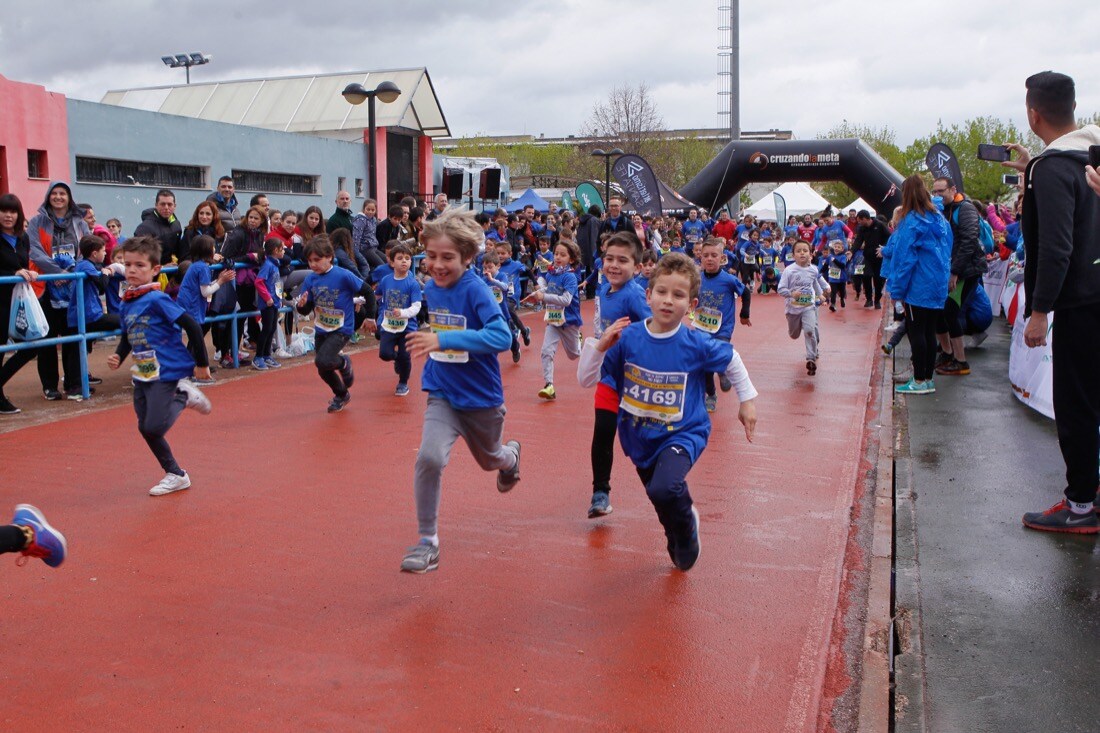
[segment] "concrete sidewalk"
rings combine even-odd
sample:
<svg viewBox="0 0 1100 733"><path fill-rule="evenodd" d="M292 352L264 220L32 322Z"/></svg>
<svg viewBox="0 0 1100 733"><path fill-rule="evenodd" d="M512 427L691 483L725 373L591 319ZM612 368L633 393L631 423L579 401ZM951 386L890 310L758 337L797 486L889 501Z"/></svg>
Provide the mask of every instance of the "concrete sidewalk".
<svg viewBox="0 0 1100 733"><path fill-rule="evenodd" d="M901 653L897 658L897 731L1100 731L1100 698L1092 691L1100 648L1100 554L1095 536L1061 535L1024 529L1021 514L1046 508L1061 498L1065 474L1053 422L1015 400L1007 378L1009 332L1004 320L997 319L983 348L967 352L974 373L965 377L936 377L936 394L896 399L895 413L908 411L908 434L901 432L897 463L897 637ZM896 357L896 370L909 369L907 345Z"/></svg>

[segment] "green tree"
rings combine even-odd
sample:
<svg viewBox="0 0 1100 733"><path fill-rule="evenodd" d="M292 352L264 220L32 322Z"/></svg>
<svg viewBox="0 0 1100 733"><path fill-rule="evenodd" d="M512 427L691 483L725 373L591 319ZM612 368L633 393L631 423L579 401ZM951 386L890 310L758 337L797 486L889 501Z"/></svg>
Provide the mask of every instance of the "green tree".
<svg viewBox="0 0 1100 733"><path fill-rule="evenodd" d="M1010 171L999 164L978 160L976 155L978 145L984 143L1005 143L1012 142L1026 144L1026 136L1011 122L1007 122L991 116L983 116L947 126L939 120L936 131L930 136L916 139L906 152L910 160L923 160L928 149L936 142L946 143L954 152L958 159L966 194L971 198L983 201L1000 200L1011 196L1015 188L1003 183L1002 176Z"/></svg>

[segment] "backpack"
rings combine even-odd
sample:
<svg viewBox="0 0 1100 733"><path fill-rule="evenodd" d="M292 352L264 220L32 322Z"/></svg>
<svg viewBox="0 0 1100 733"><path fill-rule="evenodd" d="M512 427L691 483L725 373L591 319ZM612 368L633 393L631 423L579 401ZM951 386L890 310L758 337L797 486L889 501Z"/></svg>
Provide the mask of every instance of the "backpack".
<svg viewBox="0 0 1100 733"><path fill-rule="evenodd" d="M988 255L995 251L995 245L992 228L988 221L980 213L978 214L979 226L979 234L978 239L984 253ZM952 223L956 228L958 225L958 217L959 207L956 206L952 215ZM968 199L965 201L971 203L977 210L977 205Z"/></svg>

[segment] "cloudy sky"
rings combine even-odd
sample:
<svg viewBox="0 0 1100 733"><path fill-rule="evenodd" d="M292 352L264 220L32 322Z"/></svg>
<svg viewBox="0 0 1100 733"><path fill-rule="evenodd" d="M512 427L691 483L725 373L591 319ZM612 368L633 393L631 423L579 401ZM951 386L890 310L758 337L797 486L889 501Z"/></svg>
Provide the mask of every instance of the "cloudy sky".
<svg viewBox="0 0 1100 733"><path fill-rule="evenodd" d="M162 66L161 55L197 51L215 55L212 65L193 69L194 80L220 80L367 69L427 66L454 135L538 133L554 136L576 133L594 105L614 84L647 82L668 128L717 126L717 88L718 0L511 0L406 0L402 2L310 2L98 0L94 2L7 0L0 28L0 74L78 98L98 101L108 89L183 83L183 72ZM990 113L1023 125L1023 80L1032 72L1049 68L1070 74L1077 81L1079 113L1100 112L1100 4L1092 0L1045 0L1041 4L1012 0L924 3L842 0L741 0L742 129L791 129L801 139L815 136L843 120L893 127L902 145L933 130L939 118L948 123Z"/></svg>

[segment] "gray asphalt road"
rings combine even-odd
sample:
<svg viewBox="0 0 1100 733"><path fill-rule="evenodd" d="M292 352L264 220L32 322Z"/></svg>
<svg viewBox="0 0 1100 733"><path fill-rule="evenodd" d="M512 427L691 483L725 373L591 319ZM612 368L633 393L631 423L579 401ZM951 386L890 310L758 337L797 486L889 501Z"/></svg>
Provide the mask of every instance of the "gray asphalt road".
<svg viewBox="0 0 1100 733"><path fill-rule="evenodd" d="M1028 530L1019 522L1023 512L1043 509L1061 499L1065 476L1053 422L1019 403L1011 394L1007 376L1009 334L1003 320L996 320L984 348L968 352L973 374L965 377L937 377L935 395L907 397L919 574L925 677L924 713L927 730L949 732L1100 731L1100 694L1095 690L1100 669L1100 547L1095 536L1062 535ZM897 368L907 366L899 353Z"/></svg>

